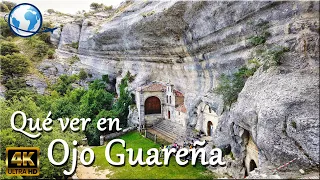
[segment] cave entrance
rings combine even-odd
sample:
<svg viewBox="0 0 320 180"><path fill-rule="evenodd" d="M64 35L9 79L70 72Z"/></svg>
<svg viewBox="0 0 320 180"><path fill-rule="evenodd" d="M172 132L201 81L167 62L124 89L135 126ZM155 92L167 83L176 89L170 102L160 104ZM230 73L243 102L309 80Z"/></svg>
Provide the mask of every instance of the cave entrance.
<svg viewBox="0 0 320 180"><path fill-rule="evenodd" d="M208 136L212 136L213 134L213 125L211 121L208 121L207 126L207 134Z"/></svg>
<svg viewBox="0 0 320 180"><path fill-rule="evenodd" d="M259 156L259 150L251 135L249 131L245 130L242 136L243 142L245 144L246 152L244 162L245 162L246 174L250 174L248 173L254 170L254 169L258 167L259 159L258 154Z"/></svg>
<svg viewBox="0 0 320 180"><path fill-rule="evenodd" d="M257 166L254 160L251 160L250 163L249 168L249 172L253 171L256 167L257 169Z"/></svg>
<svg viewBox="0 0 320 180"><path fill-rule="evenodd" d="M150 96L152 97L147 98L145 102L145 112L146 116L148 114L161 114L161 104L160 99L154 96Z"/></svg>

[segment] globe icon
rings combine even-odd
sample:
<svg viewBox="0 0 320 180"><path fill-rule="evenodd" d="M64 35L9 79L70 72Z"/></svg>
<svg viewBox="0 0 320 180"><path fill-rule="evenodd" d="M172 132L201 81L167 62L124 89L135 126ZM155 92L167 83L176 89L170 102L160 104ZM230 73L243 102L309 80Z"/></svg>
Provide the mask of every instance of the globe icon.
<svg viewBox="0 0 320 180"><path fill-rule="evenodd" d="M19 36L23 37L27 37L35 35L40 29L42 25L42 15L39 9L38 8L31 4L25 3L21 3L23 4L19 4L12 9L8 17L8 22L9 26L14 33Z"/></svg>

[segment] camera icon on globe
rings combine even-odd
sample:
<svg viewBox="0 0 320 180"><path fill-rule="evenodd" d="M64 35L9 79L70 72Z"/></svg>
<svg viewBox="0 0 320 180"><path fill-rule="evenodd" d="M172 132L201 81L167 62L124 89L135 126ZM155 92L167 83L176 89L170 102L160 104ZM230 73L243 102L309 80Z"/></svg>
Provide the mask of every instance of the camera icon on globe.
<svg viewBox="0 0 320 180"><path fill-rule="evenodd" d="M27 3L23 3L17 5L11 10L9 14L5 15L4 18L7 22L12 32L18 36L23 37L29 37L39 33L49 32L53 33L53 31L58 28L56 27L54 28L42 27L43 20L42 15L39 9L35 6L31 4Z"/></svg>

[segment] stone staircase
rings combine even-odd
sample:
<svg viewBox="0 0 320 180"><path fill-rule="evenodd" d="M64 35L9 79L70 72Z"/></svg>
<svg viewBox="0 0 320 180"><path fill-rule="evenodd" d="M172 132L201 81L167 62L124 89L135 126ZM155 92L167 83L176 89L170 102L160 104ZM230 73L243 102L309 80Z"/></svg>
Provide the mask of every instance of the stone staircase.
<svg viewBox="0 0 320 180"><path fill-rule="evenodd" d="M182 139L185 137L185 127L184 127L181 125L173 122L169 120L161 120L154 124L151 129L159 133L164 136L163 138L169 142L173 142L177 140Z"/></svg>

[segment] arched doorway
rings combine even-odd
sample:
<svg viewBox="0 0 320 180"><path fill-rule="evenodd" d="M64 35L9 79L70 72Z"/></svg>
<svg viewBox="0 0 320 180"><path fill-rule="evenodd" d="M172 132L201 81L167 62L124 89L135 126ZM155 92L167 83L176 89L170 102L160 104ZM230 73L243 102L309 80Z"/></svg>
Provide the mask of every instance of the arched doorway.
<svg viewBox="0 0 320 180"><path fill-rule="evenodd" d="M154 96L150 96L152 97L147 98L145 102L145 112L146 116L148 114L161 114L161 104L160 99Z"/></svg>
<svg viewBox="0 0 320 180"><path fill-rule="evenodd" d="M171 117L171 114L169 110L168 112L168 119L172 118Z"/></svg>
<svg viewBox="0 0 320 180"><path fill-rule="evenodd" d="M256 167L257 169L257 166L254 160L251 160L250 163L249 168L249 172L253 171Z"/></svg>
<svg viewBox="0 0 320 180"><path fill-rule="evenodd" d="M213 134L213 125L211 121L208 121L207 126L207 132L208 136L212 136Z"/></svg>

